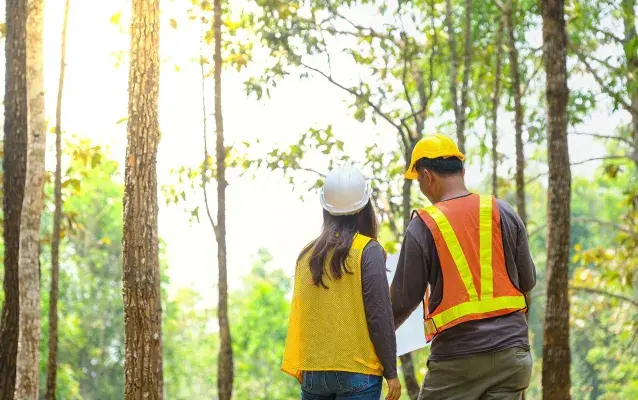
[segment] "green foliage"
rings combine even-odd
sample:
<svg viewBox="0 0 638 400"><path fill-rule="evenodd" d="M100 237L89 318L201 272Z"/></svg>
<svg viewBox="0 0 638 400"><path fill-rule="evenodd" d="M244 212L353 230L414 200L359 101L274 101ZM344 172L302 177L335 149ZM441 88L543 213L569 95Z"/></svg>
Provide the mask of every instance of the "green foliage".
<svg viewBox="0 0 638 400"><path fill-rule="evenodd" d="M207 304L199 294L190 289L183 288L177 291L169 300L164 302L163 326L164 348L164 374L167 399L186 400L204 398L209 399L216 398L217 391L216 378L217 350L219 346L218 337L214 323L216 319L215 308Z"/></svg>
<svg viewBox="0 0 638 400"><path fill-rule="evenodd" d="M250 274L244 281L245 285L241 291L231 294L231 308L233 344L235 359L236 387L236 399L246 398L267 400L274 399L291 399L299 396L299 385L295 379L281 372L280 369L287 332L290 303L288 296L291 290L291 281L280 269L272 269L270 265L271 255L262 248Z"/></svg>

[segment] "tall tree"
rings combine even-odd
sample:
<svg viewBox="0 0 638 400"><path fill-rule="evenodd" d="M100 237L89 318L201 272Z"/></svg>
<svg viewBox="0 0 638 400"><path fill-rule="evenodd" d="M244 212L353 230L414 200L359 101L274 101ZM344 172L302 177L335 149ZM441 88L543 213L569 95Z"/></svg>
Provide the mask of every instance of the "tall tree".
<svg viewBox="0 0 638 400"><path fill-rule="evenodd" d="M541 5L543 32L543 49L546 74L547 124L547 140L549 161L548 204L547 300L545 313L542 382L544 399L559 400L570 399L570 364L571 360L569 336L569 298L568 294L569 272L571 176L568 147L567 132L568 123L566 110L569 97L566 68L566 52L567 38L565 30L564 0L542 0Z"/></svg>
<svg viewBox="0 0 638 400"><path fill-rule="evenodd" d="M213 26L215 42L213 59L214 63L214 110L216 130L216 169L217 191L217 223L216 232L218 263L218 318L220 333L220 348L218 360L218 388L220 400L231 400L234 375L233 370L233 356L228 311L227 259L226 234L226 188L227 184L225 175L226 165L226 150L224 146L224 138L222 108L222 60L221 47L222 11L221 0L214 0L214 19Z"/></svg>
<svg viewBox="0 0 638 400"><path fill-rule="evenodd" d="M21 213L23 202L26 172L28 121L26 59L28 0L6 0L6 42L5 46L6 64L5 91L4 103L5 115L4 123L3 196L4 286L5 299L0 324L0 400L12 400L14 396L19 332L19 252Z"/></svg>
<svg viewBox="0 0 638 400"><path fill-rule="evenodd" d="M26 178L20 229L19 276L20 293L19 332L15 396L20 399L38 399L39 381L40 337L40 223L43 206L43 192L45 175L46 125L44 105L43 52L44 0L30 0L27 23L27 57L28 129L28 141Z"/></svg>
<svg viewBox="0 0 638 400"><path fill-rule="evenodd" d="M502 15L499 19L499 24L497 33L496 46L497 50L496 57L496 65L494 75L494 91L492 99L492 122L491 131L492 153L492 193L494 196L498 196L498 168L499 164L498 143L498 111L500 103L501 87L502 59L503 47L504 19Z"/></svg>
<svg viewBox="0 0 638 400"><path fill-rule="evenodd" d="M160 138L158 115L160 61L159 56L159 0L132 0L132 10L128 117L123 224L123 296L125 316L125 399L130 400L148 399L152 400L163 399L160 271L159 266L158 229L157 176L156 166L158 145Z"/></svg>
<svg viewBox="0 0 638 400"><path fill-rule="evenodd" d="M514 16L516 12L515 8L516 4L514 0L509 0L505 6L504 12L507 25L507 34L509 61L509 68L514 102L515 120L516 177L516 188L517 212L525 224L527 223L526 199L525 194L525 163L523 135L524 113L522 102L522 96L521 81L519 69L519 58L516 43Z"/></svg>
<svg viewBox="0 0 638 400"><path fill-rule="evenodd" d="M62 98L64 85L66 62L66 43L68 19L70 0L66 0L65 5L61 39L61 55L56 110L56 123L55 127L56 141L56 161L54 191L54 201L55 207L53 219L53 231L51 245L51 284L49 300L49 350L47 368L46 400L55 400L56 396L57 359L58 341L58 316L59 278L59 252L61 236L62 202L61 188L62 172L61 164L62 156Z"/></svg>
<svg viewBox="0 0 638 400"><path fill-rule="evenodd" d="M457 45L453 15L452 0L446 0L446 20L450 53L450 87L455 118L457 139L460 151L465 153L465 147L466 141L465 130L467 122L467 115L469 84L472 56L472 0L465 0L464 4L465 12L465 17L463 65L462 79L459 98Z"/></svg>

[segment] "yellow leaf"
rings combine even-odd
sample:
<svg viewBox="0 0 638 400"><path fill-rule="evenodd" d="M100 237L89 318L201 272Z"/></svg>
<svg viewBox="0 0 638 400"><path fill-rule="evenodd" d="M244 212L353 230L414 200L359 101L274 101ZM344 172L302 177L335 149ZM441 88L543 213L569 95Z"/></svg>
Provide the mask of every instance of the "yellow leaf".
<svg viewBox="0 0 638 400"><path fill-rule="evenodd" d="M118 12L112 15L110 19L110 22L115 25L117 25L120 23L121 15L121 11L118 11Z"/></svg>
<svg viewBox="0 0 638 400"><path fill-rule="evenodd" d="M169 23L172 28L177 29L177 23L175 19L170 19Z"/></svg>
<svg viewBox="0 0 638 400"><path fill-rule="evenodd" d="M205 35L205 39L206 43L210 45L214 39L214 31L211 29L212 30L208 30Z"/></svg>

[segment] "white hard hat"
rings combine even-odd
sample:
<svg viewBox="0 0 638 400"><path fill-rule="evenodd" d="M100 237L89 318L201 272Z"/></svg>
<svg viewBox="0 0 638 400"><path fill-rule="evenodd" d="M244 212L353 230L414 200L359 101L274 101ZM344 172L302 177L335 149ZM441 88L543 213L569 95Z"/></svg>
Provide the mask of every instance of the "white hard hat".
<svg viewBox="0 0 638 400"><path fill-rule="evenodd" d="M370 199L371 193L371 188L369 183L361 172L357 168L350 166L344 166L330 171L327 175L320 194L320 200L322 207L332 215L338 216L355 214L364 208Z"/></svg>

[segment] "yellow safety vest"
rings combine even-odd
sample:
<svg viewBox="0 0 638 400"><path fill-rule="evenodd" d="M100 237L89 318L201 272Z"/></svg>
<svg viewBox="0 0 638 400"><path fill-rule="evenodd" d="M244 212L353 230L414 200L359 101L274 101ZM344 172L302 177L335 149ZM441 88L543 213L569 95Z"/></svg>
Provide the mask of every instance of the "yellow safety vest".
<svg viewBox="0 0 638 400"><path fill-rule="evenodd" d="M291 311L282 367L282 371L296 378L301 382L302 371L340 371L382 376L383 369L374 349L369 334L364 306L362 289L361 258L364 249L371 239L358 233L354 238L346 263L347 267L353 274L344 274L337 280L330 278L326 281L328 289L314 285L309 264L312 248L297 263ZM326 265L325 273L330 276L329 269Z"/></svg>

